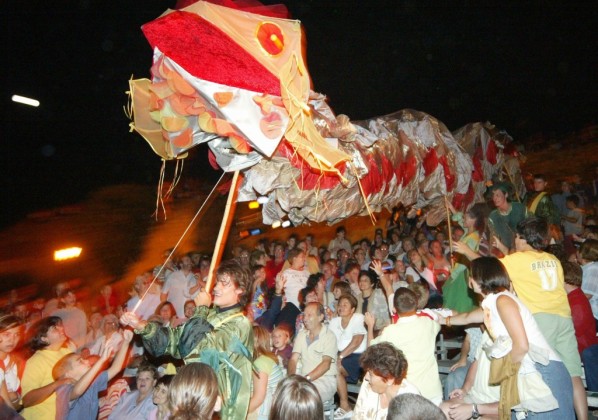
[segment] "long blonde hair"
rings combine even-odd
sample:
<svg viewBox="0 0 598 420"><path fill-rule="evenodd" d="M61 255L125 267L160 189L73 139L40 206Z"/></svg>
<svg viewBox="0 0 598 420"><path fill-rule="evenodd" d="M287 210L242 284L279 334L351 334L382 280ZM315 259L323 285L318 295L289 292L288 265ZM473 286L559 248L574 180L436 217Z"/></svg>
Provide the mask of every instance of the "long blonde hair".
<svg viewBox="0 0 598 420"><path fill-rule="evenodd" d="M270 342L270 333L264 327L260 326L253 326L254 344L254 360L263 355L271 359L278 364L278 359L276 355L270 350L271 347Z"/></svg>
<svg viewBox="0 0 598 420"><path fill-rule="evenodd" d="M171 418L183 420L211 420L218 398L218 385L216 375L211 367L203 363L190 363L180 368L170 385L169 392L169 398L172 409L172 413Z"/></svg>

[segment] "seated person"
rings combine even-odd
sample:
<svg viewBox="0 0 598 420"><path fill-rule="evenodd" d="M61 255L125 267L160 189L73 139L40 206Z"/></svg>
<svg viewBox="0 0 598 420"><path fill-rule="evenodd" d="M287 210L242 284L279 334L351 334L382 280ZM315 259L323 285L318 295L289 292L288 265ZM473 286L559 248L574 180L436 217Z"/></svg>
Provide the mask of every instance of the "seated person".
<svg viewBox="0 0 598 420"><path fill-rule="evenodd" d="M338 349L335 335L323 324L325 313L323 305L316 303L309 303L305 309L303 322L305 327L296 337L293 348L293 353L288 366L288 375L300 374L315 385L323 401L332 400L337 389L337 369L336 362ZM301 362L301 368L298 372L298 362Z"/></svg>
<svg viewBox="0 0 598 420"><path fill-rule="evenodd" d="M290 329L285 325L281 325L276 327L275 327L271 334L272 350L279 360L279 364L281 364L284 368L286 370L288 366L288 362L292 355L293 348L291 344L291 336Z"/></svg>
<svg viewBox="0 0 598 420"><path fill-rule="evenodd" d="M417 295L407 288L399 288L395 294L394 301L395 310L399 317L397 323L387 326L378 337L374 339L374 327L375 321L370 313L366 314L365 321L368 328L368 343L375 344L388 341L404 353L410 366L407 379L418 388L422 395L437 405L442 401L442 390L435 353L436 349L436 337L440 329L439 323L426 316L417 316Z"/></svg>
<svg viewBox="0 0 598 420"><path fill-rule="evenodd" d="M420 395L409 393L397 395L391 401L388 410L387 420L442 420L446 420L446 417L440 408L429 401Z"/></svg>
<svg viewBox="0 0 598 420"><path fill-rule="evenodd" d="M457 362L450 367L450 372L447 376L444 383L444 399L448 400L451 392L455 389L462 388L465 378L470 366L473 362L481 344L481 339L483 332L479 326L465 329L466 334L462 346L459 359Z"/></svg>
<svg viewBox="0 0 598 420"><path fill-rule="evenodd" d="M347 415L351 413L351 409L348 399L347 383L357 383L361 375L361 370L359 364L359 358L366 348L367 342L366 338L367 332L365 328L364 319L364 315L355 312L357 305L357 300L351 293L340 297L338 305L338 316L330 321L329 328L336 336L339 353L337 361L338 374L337 377L337 391L339 395L340 402L339 407L335 412L335 416Z"/></svg>
<svg viewBox="0 0 598 420"><path fill-rule="evenodd" d="M365 373L364 382L361 388L352 416L353 420L385 420L390 401L396 396L405 393L412 393L419 394L419 390L405 379L408 371L408 362L403 353L390 343L385 342L373 345L364 352L360 359L360 364Z"/></svg>
<svg viewBox="0 0 598 420"><path fill-rule="evenodd" d="M181 367L171 382L169 393L169 398L172 410L171 418L182 420L209 419L213 417L214 412L219 412L222 405L222 400L219 395L217 378L212 368L204 363L190 363Z"/></svg>
<svg viewBox="0 0 598 420"><path fill-rule="evenodd" d="M281 381L274 395L272 406L270 411L269 420L278 420L282 419L289 420L320 419L324 417L323 402L317 389L312 382L301 376L297 375L291 375Z"/></svg>
<svg viewBox="0 0 598 420"><path fill-rule="evenodd" d="M155 408L152 400L153 392L157 378L157 372L154 366L148 365L139 366L136 377L137 390L128 392L121 396L119 401L112 411L108 419L111 420L119 420L123 419L132 420L145 420L149 417L149 413Z"/></svg>
<svg viewBox="0 0 598 420"><path fill-rule="evenodd" d="M490 366L491 361L483 350L481 346L479 346L474 360L469 367L465 380L462 387L452 390L449 394L449 399L441 404L440 407L445 414L450 418L470 418L476 413L481 416L498 418L498 402L500 398L500 386L489 386ZM488 333L483 333L481 341L486 343L489 339Z"/></svg>

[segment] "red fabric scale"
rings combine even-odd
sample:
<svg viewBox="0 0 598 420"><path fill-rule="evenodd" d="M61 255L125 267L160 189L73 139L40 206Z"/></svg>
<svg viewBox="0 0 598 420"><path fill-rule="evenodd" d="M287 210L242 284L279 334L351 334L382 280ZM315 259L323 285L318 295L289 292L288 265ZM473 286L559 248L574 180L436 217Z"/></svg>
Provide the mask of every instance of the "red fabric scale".
<svg viewBox="0 0 598 420"><path fill-rule="evenodd" d="M158 47L165 55L173 60L192 75L200 79L225 85L277 96L281 96L280 81L254 58L222 31L204 19L194 14L180 11L175 11L142 26L142 29L152 48Z"/></svg>

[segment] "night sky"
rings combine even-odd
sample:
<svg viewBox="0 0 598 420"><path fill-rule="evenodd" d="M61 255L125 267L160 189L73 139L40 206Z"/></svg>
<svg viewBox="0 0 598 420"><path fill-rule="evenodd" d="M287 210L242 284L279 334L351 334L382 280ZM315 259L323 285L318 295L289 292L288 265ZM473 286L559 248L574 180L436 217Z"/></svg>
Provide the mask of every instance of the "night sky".
<svg viewBox="0 0 598 420"><path fill-rule="evenodd" d="M595 1L583 3L547 1L539 3L519 2L515 5L482 6L472 1L392 1L333 2L313 1L286 2L293 16L304 23L308 39L308 64L316 90L327 95L334 110L357 120L411 108L430 113L454 130L470 122L489 120L518 140L539 132L560 136L596 121L597 100L598 42L595 25L598 20L598 6ZM78 202L98 187L119 183L157 183L160 161L138 134L130 134L123 110L130 76L148 77L152 53L140 30L140 25L155 18L176 1L136 0L104 1L88 0L61 2L4 0L0 5L2 19L1 112L5 156L2 160L2 200L0 224L5 226L32 211ZM218 174L207 165L205 145L185 167L185 176L204 176L214 180ZM13 93L40 99L39 109L10 102Z"/></svg>

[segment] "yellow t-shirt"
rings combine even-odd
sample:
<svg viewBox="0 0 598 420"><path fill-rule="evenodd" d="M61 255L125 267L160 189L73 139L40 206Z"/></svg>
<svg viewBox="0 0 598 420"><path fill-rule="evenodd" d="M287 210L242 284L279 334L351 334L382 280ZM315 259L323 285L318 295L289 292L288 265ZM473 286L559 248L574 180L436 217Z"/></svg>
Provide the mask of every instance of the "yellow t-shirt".
<svg viewBox="0 0 598 420"><path fill-rule="evenodd" d="M26 363L21 383L22 391L22 395L25 395L32 390L40 388L54 382L52 375L52 370L56 362L66 355L72 352L69 348L63 348L55 351L47 349L38 350ZM26 420L54 420L56 409L56 394L52 393L48 398L39 404L24 409L21 414Z"/></svg>
<svg viewBox="0 0 598 420"><path fill-rule="evenodd" d="M506 256L501 259L509 275L516 293L519 298L533 314L540 313L546 313L571 318L571 313L564 285L564 276L562 267L558 259L551 254L539 251L522 251Z"/></svg>

